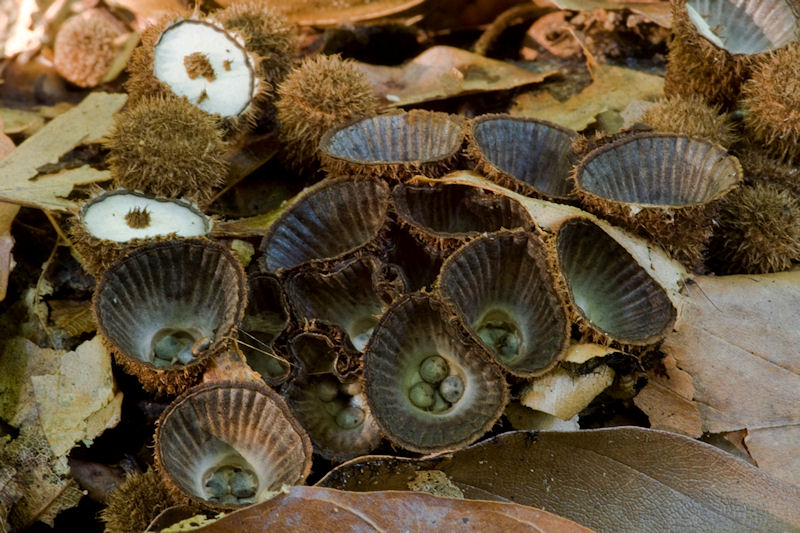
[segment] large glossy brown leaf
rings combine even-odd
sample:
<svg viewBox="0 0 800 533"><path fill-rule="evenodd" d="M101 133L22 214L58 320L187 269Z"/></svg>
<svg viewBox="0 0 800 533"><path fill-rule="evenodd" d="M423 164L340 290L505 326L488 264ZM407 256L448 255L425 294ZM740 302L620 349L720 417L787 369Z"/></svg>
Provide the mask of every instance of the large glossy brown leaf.
<svg viewBox="0 0 800 533"><path fill-rule="evenodd" d="M800 531L800 490L714 447L680 435L642 428L614 428L573 432L518 432L506 433L454 453L416 460L387 457L368 457L355 459L338 467L321 480L318 485L356 491L401 489L419 468L442 470L467 498L513 501L552 512L598 530L639 532L644 531Z"/></svg>
<svg viewBox="0 0 800 533"><path fill-rule="evenodd" d="M543 511L521 505L496 502L461 500L405 491L393 491L365 493L347 492L317 487L294 487L286 494L281 494L266 502L240 510L196 531L206 533L268 532L272 533L305 531L324 532L356 531L360 532L443 531L475 532L498 531L522 531L562 533L592 531L573 522Z"/></svg>

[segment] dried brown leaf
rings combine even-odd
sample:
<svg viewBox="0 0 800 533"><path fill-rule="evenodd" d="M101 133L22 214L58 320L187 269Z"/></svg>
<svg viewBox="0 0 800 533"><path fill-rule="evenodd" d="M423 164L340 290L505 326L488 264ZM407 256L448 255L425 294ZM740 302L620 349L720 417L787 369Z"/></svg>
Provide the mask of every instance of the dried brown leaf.
<svg viewBox="0 0 800 533"><path fill-rule="evenodd" d="M677 367L675 359L669 355L662 360L665 367L665 374L654 375L650 377L647 384L637 395L634 399L635 405L648 415L652 428L676 432L697 438L703 434L700 414L697 404L692 400L695 391L691 376Z"/></svg>
<svg viewBox="0 0 800 533"><path fill-rule="evenodd" d="M695 390L693 400L698 407L704 432L719 433L747 428L750 434L746 442L751 455L758 465L771 474L800 484L800 461L794 459L800 420L800 405L797 401L797 391L800 386L800 360L798 356L800 333L795 318L800 315L800 271L772 274L710 277L699 276L686 287L688 302L674 331L665 339L662 350L675 358L678 366L692 376Z"/></svg>
<svg viewBox="0 0 800 533"><path fill-rule="evenodd" d="M306 530L324 532L350 531L379 532L410 531L439 531L456 530L462 532L510 531L547 531L555 533L591 531L571 521L541 510L512 503L464 500L440 497L425 493L394 491L363 493L347 492L317 487L298 486L268 501L232 513L209 525L195 530L202 533L267 532L296 532L299 524Z"/></svg>
<svg viewBox="0 0 800 533"><path fill-rule="evenodd" d="M671 28L671 11L670 2L661 0L649 1L609 0L534 0L541 5L551 5L560 9L565 9L577 11L590 11L595 9L616 10L621 10L626 9L644 16L662 27Z"/></svg>
<svg viewBox="0 0 800 533"><path fill-rule="evenodd" d="M454 453L415 460L382 456L358 458L338 466L317 485L357 491L390 490L402 488L415 471L434 469L444 471L467 498L511 501L547 510L598 530L615 531L800 531L800 490L714 447L680 435L643 428L614 428L573 432L518 432L506 433Z"/></svg>
<svg viewBox="0 0 800 533"><path fill-rule="evenodd" d="M269 2L280 9L289 20L297 25L324 27L377 19L392 16L400 16L405 12L423 4L427 0L294 0L290 2ZM218 3L228 6L233 0L223 0Z"/></svg>
<svg viewBox="0 0 800 533"><path fill-rule="evenodd" d="M10 522L14 528L22 530L36 521L42 521L52 526L54 517L61 511L75 506L84 495L76 482L68 477L67 457L57 457L53 455L41 430L36 423L25 425L19 436L0 450L0 464L11 465L16 471L16 475L23 494L11 509Z"/></svg>
<svg viewBox="0 0 800 533"><path fill-rule="evenodd" d="M487 58L461 49L447 46L435 46L428 49L412 60L398 67L381 66L359 63L358 66L370 81L381 106L386 107L401 106L481 92L509 89L523 85L540 82L558 72L535 73L505 62Z"/></svg>

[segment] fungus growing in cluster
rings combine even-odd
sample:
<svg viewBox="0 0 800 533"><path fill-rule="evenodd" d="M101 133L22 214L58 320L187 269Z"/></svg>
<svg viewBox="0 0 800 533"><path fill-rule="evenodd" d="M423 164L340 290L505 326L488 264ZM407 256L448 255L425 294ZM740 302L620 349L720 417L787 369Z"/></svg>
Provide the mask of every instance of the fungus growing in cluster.
<svg viewBox="0 0 800 533"><path fill-rule="evenodd" d="M795 43L772 54L755 68L751 79L744 84L742 90L742 103L745 109L744 124L747 132L757 141L761 143L766 151L777 157L787 161L797 159L800 153L800 41Z"/></svg>
<svg viewBox="0 0 800 533"><path fill-rule="evenodd" d="M554 200L566 200L572 197L572 186L568 179L569 174L577 159L572 148L572 142L576 136L575 132L564 127L540 119L513 117L509 115L490 114L475 118L470 123L468 153L481 173L500 184L522 194Z"/></svg>
<svg viewBox="0 0 800 533"><path fill-rule="evenodd" d="M77 15L72 16L63 23L56 34L54 46L54 62L57 72L68 81L80 87L93 87L99 84L113 64L117 51L116 39L127 32L124 24L102 9L91 9Z"/></svg>
<svg viewBox="0 0 800 533"><path fill-rule="evenodd" d="M285 485L301 484L311 470L312 446L309 437L277 393L257 382L211 382L191 389L175 400L160 416L155 435L155 452L156 466L174 499L191 501L194 505L211 510L230 510L269 499Z"/></svg>
<svg viewBox="0 0 800 533"><path fill-rule="evenodd" d="M128 67L130 77L126 85L132 101L155 95L167 95L183 97L203 111L221 116L226 126L235 131L250 128L259 112L264 86L258 74L258 59L246 48L244 37L226 29L218 22L212 19L170 17L146 29L142 34L140 46L133 52Z"/></svg>
<svg viewBox="0 0 800 533"><path fill-rule="evenodd" d="M159 96L145 98L119 115L107 143L109 150L108 162L115 186L143 191L160 196L171 197L186 197L203 206L212 198L215 188L223 184L227 175L229 164L227 158L229 143L222 138L224 134L216 118L192 105L184 98L173 98Z"/></svg>
<svg viewBox="0 0 800 533"><path fill-rule="evenodd" d="M585 209L654 241L691 270L701 267L705 248L712 232L710 223L719 204L726 194L738 186L742 179L742 170L738 160L719 145L697 138L673 134L637 134L605 145L591 152L581 160L573 175L577 193Z"/></svg>
<svg viewBox="0 0 800 533"><path fill-rule="evenodd" d="M745 186L730 194L720 211L711 249L710 266L719 274L745 273L752 274L784 271L791 267L793 262L800 260L800 202L789 193L770 184L759 183L752 186Z"/></svg>
<svg viewBox="0 0 800 533"><path fill-rule="evenodd" d="M352 61L344 60L337 56L319 56L307 58L299 67L292 71L278 88L277 112L280 125L280 137L284 145L283 158L287 164L293 167L314 166L318 160L318 145L324 133L329 129L355 119L375 115L377 102L367 78Z"/></svg>
<svg viewBox="0 0 800 533"><path fill-rule="evenodd" d="M330 174L361 175L368 177L387 177L400 180L419 174L436 177L452 170L459 157L465 136L465 126L461 116L422 110L413 110L406 113L391 114L365 118L329 129L320 139L319 150L323 164Z"/></svg>
<svg viewBox="0 0 800 533"><path fill-rule="evenodd" d="M670 45L664 91L667 96L696 94L713 104L720 104L726 107L732 106L738 97L741 85L748 76L752 66L769 52L785 45L797 38L800 24L787 0L674 0L673 5L673 31L675 36Z"/></svg>
<svg viewBox="0 0 800 533"><path fill-rule="evenodd" d="M73 244L86 271L96 276L108 268L113 262L132 249L147 242L172 238L200 237L209 234L212 221L195 206L185 201L154 197L141 193L121 189L99 195L84 203L70 229Z"/></svg>
<svg viewBox="0 0 800 533"><path fill-rule="evenodd" d="M651 127L655 132L682 134L709 140L727 148L734 144L739 139L734 127L726 115L722 114L720 106L707 103L704 99L697 95L677 95L663 98L645 112L639 121Z"/></svg>
<svg viewBox="0 0 800 533"><path fill-rule="evenodd" d="M99 333L108 349L125 372L136 376L145 389L158 395L172 395L180 393L198 380L202 372L215 356L227 349L243 316L246 302L246 277L240 264L229 250L209 240L181 239L144 244L115 262L105 271L96 288L93 301L93 309Z"/></svg>

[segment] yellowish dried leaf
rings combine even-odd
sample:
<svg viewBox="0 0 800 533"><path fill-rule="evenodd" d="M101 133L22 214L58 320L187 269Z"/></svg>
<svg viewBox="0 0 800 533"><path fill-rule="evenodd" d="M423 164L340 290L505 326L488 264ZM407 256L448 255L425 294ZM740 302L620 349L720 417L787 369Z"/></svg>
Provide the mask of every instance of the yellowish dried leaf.
<svg viewBox="0 0 800 533"><path fill-rule="evenodd" d="M110 179L108 172L96 170L86 166L50 175L39 175L38 169L48 164L55 164L62 155L82 144L99 142L109 131L114 121L113 115L125 104L127 96L123 94L113 94L96 92L89 95L78 105L57 117L15 149L11 154L0 162L0 173L5 177L0 187L0 200L44 209L67 210L76 207L76 203L65 198L75 185L97 182Z"/></svg>
<svg viewBox="0 0 800 533"><path fill-rule="evenodd" d="M26 136L31 135L40 129L44 124L45 120L43 116L36 112L28 110L4 107L0 107L0 117L3 123L3 132L7 135L11 135L22 134Z"/></svg>
<svg viewBox="0 0 800 533"><path fill-rule="evenodd" d="M60 365L61 354L56 350L41 348L29 340L19 337L6 341L4 349L0 356L0 417L9 424L18 428L27 422L36 421L37 415L31 376L36 375L48 374L57 372Z"/></svg>
<svg viewBox="0 0 800 533"><path fill-rule="evenodd" d="M12 253L14 243L14 239L11 235L11 226L21 206L17 205L0 202L0 301L4 300L6 295L8 279L11 271L15 265Z"/></svg>
<svg viewBox="0 0 800 533"><path fill-rule="evenodd" d="M509 89L523 85L540 82L558 71L535 73L505 62L487 58L461 49L447 46L435 46L428 49L412 60L400 66L394 67L358 63L358 67L368 78L382 107L401 106L481 92Z"/></svg>
<svg viewBox="0 0 800 533"><path fill-rule="evenodd" d="M521 94L515 101L510 114L523 117L532 117L547 120L578 131L582 130L597 120L598 115L609 112L621 113L633 100L655 100L662 95L664 82L662 77L648 74L627 68L609 65L594 65L590 64L590 70L594 82L578 94L562 102L557 100L546 89Z"/></svg>

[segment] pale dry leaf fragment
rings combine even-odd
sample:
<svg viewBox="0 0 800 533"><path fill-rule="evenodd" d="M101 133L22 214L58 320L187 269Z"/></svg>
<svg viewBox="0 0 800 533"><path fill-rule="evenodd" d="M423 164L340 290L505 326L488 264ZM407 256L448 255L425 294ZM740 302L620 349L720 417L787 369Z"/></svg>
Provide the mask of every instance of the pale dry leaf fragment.
<svg viewBox="0 0 800 533"><path fill-rule="evenodd" d="M62 155L82 144L99 142L110 130L114 121L114 113L120 109L127 99L127 95L95 92L90 94L78 105L54 119L20 145L7 157L0 162L0 173L5 177L0 187L0 200L44 209L67 210L76 207L76 203L65 198L76 184L84 184L110 179L108 172L96 170L86 166L51 175L39 175L38 169L44 165L56 163Z"/></svg>
<svg viewBox="0 0 800 533"><path fill-rule="evenodd" d="M446 46L435 46L428 49L415 58L400 66L394 67L358 63L358 68L367 76L382 108L408 105L486 91L505 90L523 85L540 82L558 71L535 73L505 62L492 59L457 48Z"/></svg>
<svg viewBox="0 0 800 533"><path fill-rule="evenodd" d="M7 135L16 135L21 134L26 136L31 135L40 129L44 124L44 119L41 114L30 110L7 107L0 107L0 119L2 119L3 128L2 131Z"/></svg>
<svg viewBox="0 0 800 533"><path fill-rule="evenodd" d="M701 419L698 406L693 400L695 390L692 381L692 376L678 368L674 357L667 355L662 361L665 368L665 374L658 374L649 377L648 382L634 398L634 404L648 416L652 428L676 432L697 438L703 434Z"/></svg>
<svg viewBox="0 0 800 533"><path fill-rule="evenodd" d="M653 75L622 67L600 64L589 67L593 77L593 83L577 94L562 102L557 100L547 90L540 90L524 93L517 97L509 113L516 116L537 118L551 121L579 132L596 121L598 115L610 111L621 113L633 100L655 100L663 94L663 77Z"/></svg>
<svg viewBox="0 0 800 533"><path fill-rule="evenodd" d="M589 373L581 375L577 375L562 367L557 367L543 376L533 379L520 394L520 403L526 407L547 413L566 421L572 418L589 405L594 398L614 382L615 371L603 363Z"/></svg>
<svg viewBox="0 0 800 533"><path fill-rule="evenodd" d="M547 413L528 408L522 405L517 401L512 401L506 407L504 414L508 421L515 430L541 430L564 431L576 431L580 429L578 415L566 421Z"/></svg>
<svg viewBox="0 0 800 533"><path fill-rule="evenodd" d="M68 453L75 443L85 439L92 440L107 428L115 426L120 419L122 392L117 392L111 371L111 358L98 336L78 346L75 351L62 353L58 373L32 376L33 389L41 426L53 453L59 456Z"/></svg>
<svg viewBox="0 0 800 533"><path fill-rule="evenodd" d="M747 428L750 434L746 442L751 455L760 467L777 476L797 481L800 477L800 462L786 459L796 453L800 408L796 394L800 387L800 359L798 353L800 334L795 318L800 315L800 270L775 274L745 275L712 277L698 276L686 289L688 302L674 332L666 337L660 349L674 357L679 367L692 376L695 393L693 398L699 408L703 432L718 433Z"/></svg>

